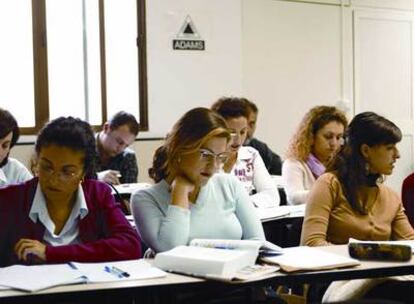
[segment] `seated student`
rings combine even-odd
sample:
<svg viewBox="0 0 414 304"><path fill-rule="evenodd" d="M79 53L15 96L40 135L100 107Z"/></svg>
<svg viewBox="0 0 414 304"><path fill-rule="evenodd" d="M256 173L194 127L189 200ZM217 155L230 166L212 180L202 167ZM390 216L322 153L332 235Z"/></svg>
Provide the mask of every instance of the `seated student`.
<svg viewBox="0 0 414 304"><path fill-rule="evenodd" d="M343 112L332 106L316 106L307 112L300 123L298 128L291 140L288 149L286 159L283 163L282 169L282 173L287 200L288 204L293 205L304 204L307 199L309 191L318 177L325 172L325 167L339 148L343 142L343 135L348 122Z"/></svg>
<svg viewBox="0 0 414 304"><path fill-rule="evenodd" d="M227 145L230 139L230 134L223 118L207 108L195 108L186 113L174 126L172 130L168 135L164 144L155 152L153 166L150 170L150 175L157 184L133 194L131 208L137 227L144 242L156 252L166 251L180 245L186 245L194 238L239 239L264 239L264 233L260 222L256 216L247 194L237 179L233 175L216 173L221 165L228 158Z"/></svg>
<svg viewBox="0 0 414 304"><path fill-rule="evenodd" d="M59 263L71 261L86 262L95 262L115 260L133 259L141 257L141 250L139 238L136 232L128 222L119 207L115 202L108 185L94 180L83 179L85 175L93 168L96 152L94 134L88 123L71 117L66 118L60 117L46 124L39 133L35 146L37 158L37 177L21 184L8 186L0 190L0 267L20 263L26 264L39 263Z"/></svg>
<svg viewBox="0 0 414 304"><path fill-rule="evenodd" d="M344 145L328 168L326 173L319 177L313 187L308 200L302 231L301 244L311 246L322 246L332 244L346 244L350 238L374 241L408 239L414 239L414 232L404 212L400 198L396 193L382 183L384 175L390 175L400 155L396 145L402 138L401 131L395 124L383 117L371 112L365 112L356 115L350 124L347 131ZM376 283L382 282L370 280L342 281L333 283L325 295L324 300L337 301L360 296Z"/></svg>
<svg viewBox="0 0 414 304"><path fill-rule="evenodd" d="M256 126L258 114L258 108L254 103L249 100L245 98L241 98L242 101L246 103L248 111L248 127L246 140L244 141L243 145L252 147L256 149L259 153L270 175L281 175L282 161L279 155L275 153L263 142L254 137L254 133L256 129Z"/></svg>
<svg viewBox="0 0 414 304"><path fill-rule="evenodd" d="M259 207L267 207L278 206L280 203L280 197L276 186L270 176L258 151L252 147L242 146L246 138L248 129L248 109L245 102L242 99L234 97L222 97L212 105L212 109L226 119L226 123L232 134L232 140L230 146L230 155L227 161L223 166L223 170L236 176L243 184L247 192L251 195L250 197L254 204Z"/></svg>
<svg viewBox="0 0 414 304"><path fill-rule="evenodd" d="M19 128L17 122L10 112L1 108L0 109L0 187L2 187L9 184L13 184L23 182L32 178L32 176L27 168L21 163L17 160L13 158L9 157L10 150L16 143L19 137Z"/></svg>
<svg viewBox="0 0 414 304"><path fill-rule="evenodd" d="M130 183L137 183L138 169L136 156L134 151L128 148L134 141L139 131L139 125L134 116L121 110L113 116L110 120L103 125L103 130L96 135L97 141L97 147L98 155L96 169L98 179L111 184Z"/></svg>

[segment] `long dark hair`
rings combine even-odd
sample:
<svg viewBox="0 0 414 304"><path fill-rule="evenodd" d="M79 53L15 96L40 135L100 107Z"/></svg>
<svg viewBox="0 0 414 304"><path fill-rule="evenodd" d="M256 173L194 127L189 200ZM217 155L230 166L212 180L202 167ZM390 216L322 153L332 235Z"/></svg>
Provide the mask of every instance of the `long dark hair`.
<svg viewBox="0 0 414 304"><path fill-rule="evenodd" d="M167 136L164 144L155 151L152 168L149 169L149 175L156 183L165 178L173 171L177 161L177 157L182 153L189 153L197 151L205 142L214 137L225 137L229 142L230 138L230 134L227 128L225 120L221 116L209 109L200 107L192 109L183 115L173 127Z"/></svg>
<svg viewBox="0 0 414 304"><path fill-rule="evenodd" d="M18 124L16 120L10 112L4 109L0 108L0 139L6 137L11 131L12 133L12 137L10 147L11 148L15 145L18 139L20 134ZM0 164L0 167L2 167L7 163L8 159L8 155L7 155Z"/></svg>
<svg viewBox="0 0 414 304"><path fill-rule="evenodd" d="M344 193L352 208L362 214L367 214L363 206L358 202L357 195L360 186L375 186L378 180L381 176L378 174L369 174L366 171L366 162L361 152L361 146L365 144L371 147L378 145L398 143L402 137L401 130L391 121L373 112L364 112L355 116L349 125L346 132L344 145L334 158L326 170L334 172L337 176L343 187Z"/></svg>

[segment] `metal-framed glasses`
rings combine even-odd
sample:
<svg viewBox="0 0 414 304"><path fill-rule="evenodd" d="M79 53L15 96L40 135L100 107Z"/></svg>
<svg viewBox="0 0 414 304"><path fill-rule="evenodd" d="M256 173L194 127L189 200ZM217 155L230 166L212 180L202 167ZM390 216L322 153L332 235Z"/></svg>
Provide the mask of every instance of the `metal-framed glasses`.
<svg viewBox="0 0 414 304"><path fill-rule="evenodd" d="M199 150L200 154L200 160L204 161L205 162L211 163L215 162L216 163L223 164L228 160L229 154L228 152L224 152L217 154L209 150L205 149L201 149Z"/></svg>
<svg viewBox="0 0 414 304"><path fill-rule="evenodd" d="M81 172L77 171L78 172L68 169L64 169L60 171L56 171L48 164L41 161L40 161L38 165L38 172L44 176L48 178L51 178L56 174L59 180L63 182L70 182L77 178L81 175Z"/></svg>

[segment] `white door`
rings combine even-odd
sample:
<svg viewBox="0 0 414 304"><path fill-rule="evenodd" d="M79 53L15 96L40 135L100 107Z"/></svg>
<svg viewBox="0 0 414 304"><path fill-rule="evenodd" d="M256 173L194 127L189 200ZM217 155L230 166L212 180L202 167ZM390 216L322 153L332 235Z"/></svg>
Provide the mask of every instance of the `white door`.
<svg viewBox="0 0 414 304"><path fill-rule="evenodd" d="M403 139L398 146L402 157L397 163L393 175L385 182L400 194L402 182L405 177L414 171L414 103L413 99L414 89L414 55L414 29L413 25L414 14L394 11L378 10L356 9L353 16L354 28L354 90L355 114L365 111L373 111L391 120L400 127L403 133Z"/></svg>

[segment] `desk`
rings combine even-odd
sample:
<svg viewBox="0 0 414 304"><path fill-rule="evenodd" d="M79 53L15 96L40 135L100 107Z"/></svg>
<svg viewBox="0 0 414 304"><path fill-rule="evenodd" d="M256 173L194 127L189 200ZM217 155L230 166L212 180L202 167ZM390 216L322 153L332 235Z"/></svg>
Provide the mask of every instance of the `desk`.
<svg viewBox="0 0 414 304"><path fill-rule="evenodd" d="M296 206L280 206L272 208L265 208L258 210L258 215L261 219L266 238L269 241L283 247L287 247L298 246L300 241L301 231L305 209L306 205L300 205Z"/></svg>
<svg viewBox="0 0 414 304"><path fill-rule="evenodd" d="M370 278L410 274L414 273L414 259L408 262L384 262L362 261L360 266L355 267L323 271L305 272L287 274L278 272L262 278L240 283L226 283L215 281L207 281L197 278L174 274L170 274L166 277L156 279L106 283L70 285L52 288L36 293L26 293L12 290L0 291L0 303L38 303L66 301L83 299L93 304L97 298L100 303L121 303L120 299L130 300L135 299L140 303L152 303L155 296L162 298L158 303L174 302L174 295L181 291L211 290L212 294L217 294L218 291L236 289L245 286L259 286L310 283L363 278ZM348 256L346 245L323 247L321 250Z"/></svg>

